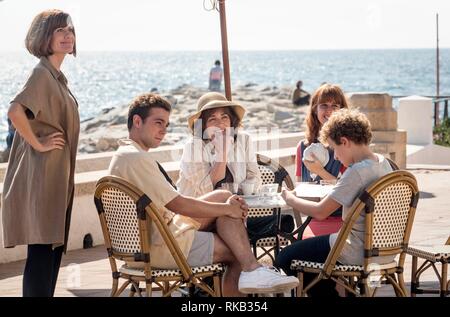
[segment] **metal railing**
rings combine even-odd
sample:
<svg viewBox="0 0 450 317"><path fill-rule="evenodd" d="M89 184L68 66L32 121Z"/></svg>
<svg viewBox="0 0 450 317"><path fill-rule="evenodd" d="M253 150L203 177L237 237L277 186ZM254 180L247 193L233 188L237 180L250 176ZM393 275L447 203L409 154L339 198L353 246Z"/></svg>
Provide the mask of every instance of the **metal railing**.
<svg viewBox="0 0 450 317"><path fill-rule="evenodd" d="M439 125L441 121L440 116L440 104L443 103L444 105L444 109L443 113L442 120L444 120L448 118L448 108L450 97L450 96L438 96L440 97L434 96L423 96L433 99L434 107L434 124L435 126ZM401 96L395 95L397 96L392 96L392 98L403 98L408 96Z"/></svg>
<svg viewBox="0 0 450 317"><path fill-rule="evenodd" d="M444 102L443 120L448 119L448 106L450 98L449 96L444 96L434 100L435 108L435 125L438 124L439 124L439 115L437 118L438 118L438 122L436 123L436 113L440 114L440 103Z"/></svg>

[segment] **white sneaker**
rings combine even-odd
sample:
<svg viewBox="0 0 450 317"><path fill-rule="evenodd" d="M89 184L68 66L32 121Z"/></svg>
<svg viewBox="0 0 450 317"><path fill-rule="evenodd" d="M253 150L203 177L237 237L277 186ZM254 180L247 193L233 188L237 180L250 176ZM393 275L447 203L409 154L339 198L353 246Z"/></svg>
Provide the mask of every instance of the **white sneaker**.
<svg viewBox="0 0 450 317"><path fill-rule="evenodd" d="M240 275L239 280L238 287L240 292L248 294L255 293L255 294L270 293L283 293L292 289L298 286L299 282L297 278L293 276L288 276L282 275L276 268L263 266L249 272L242 271Z"/></svg>

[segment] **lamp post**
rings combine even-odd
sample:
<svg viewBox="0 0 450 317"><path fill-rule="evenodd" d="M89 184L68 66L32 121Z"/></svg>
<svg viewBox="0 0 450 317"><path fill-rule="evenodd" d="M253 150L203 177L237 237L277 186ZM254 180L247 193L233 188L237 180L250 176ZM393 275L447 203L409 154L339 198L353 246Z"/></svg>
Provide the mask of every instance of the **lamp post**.
<svg viewBox="0 0 450 317"><path fill-rule="evenodd" d="M437 100L439 100L440 92L440 71L439 50L439 17L437 13L436 16L436 96ZM439 125L439 101L438 101L436 102L435 103L435 126Z"/></svg>

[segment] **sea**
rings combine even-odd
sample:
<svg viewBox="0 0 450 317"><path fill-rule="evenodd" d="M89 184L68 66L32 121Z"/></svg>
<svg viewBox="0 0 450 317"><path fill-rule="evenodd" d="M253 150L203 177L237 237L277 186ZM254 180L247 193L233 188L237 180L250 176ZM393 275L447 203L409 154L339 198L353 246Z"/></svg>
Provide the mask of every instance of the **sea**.
<svg viewBox="0 0 450 317"><path fill-rule="evenodd" d="M302 80L304 89L312 93L322 82L339 84L345 92L383 92L395 96L407 96L414 95L431 96L436 95L436 51L432 49L375 49L371 50L333 50L261 51L230 51L231 86L252 84L281 87L288 86L293 88L298 80ZM104 109L128 103L137 94L150 91L154 88L161 92L167 92L184 84L200 87L207 87L209 71L216 59L221 59L221 51L205 51L89 52L79 51L77 57L69 56L64 61L62 69L69 81L69 86L79 102L79 113L82 121L96 116ZM0 52L0 149L6 147L7 119L6 114L11 100L22 87L38 59L24 52ZM440 95L450 95L450 49L440 49Z"/></svg>

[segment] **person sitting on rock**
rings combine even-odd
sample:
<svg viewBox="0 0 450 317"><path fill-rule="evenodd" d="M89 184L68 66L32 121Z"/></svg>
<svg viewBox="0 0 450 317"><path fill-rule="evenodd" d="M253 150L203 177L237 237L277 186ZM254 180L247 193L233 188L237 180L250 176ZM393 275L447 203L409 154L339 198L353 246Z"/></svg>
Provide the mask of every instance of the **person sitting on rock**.
<svg viewBox="0 0 450 317"><path fill-rule="evenodd" d="M292 103L296 106L308 105L310 101L310 94L306 91L302 89L303 82L300 80L296 82L296 87L293 92L292 95L291 100L292 98Z"/></svg>
<svg viewBox="0 0 450 317"><path fill-rule="evenodd" d="M143 191L159 208L182 252L191 266L201 266L219 262L227 264L227 268L223 278L223 296L240 296L244 293L276 293L288 291L298 285L298 278L283 275L276 269L260 265L252 253L243 220L247 217L248 207L243 199L224 190L209 193L199 198L194 198L180 194L163 168L148 151L159 146L168 131L171 104L159 95L148 93L136 97L129 106L128 121L129 138L121 140L109 166L109 174L123 178ZM151 235L152 266L169 269L177 267L170 251L156 227L150 229ZM196 219L206 219L200 223Z"/></svg>

